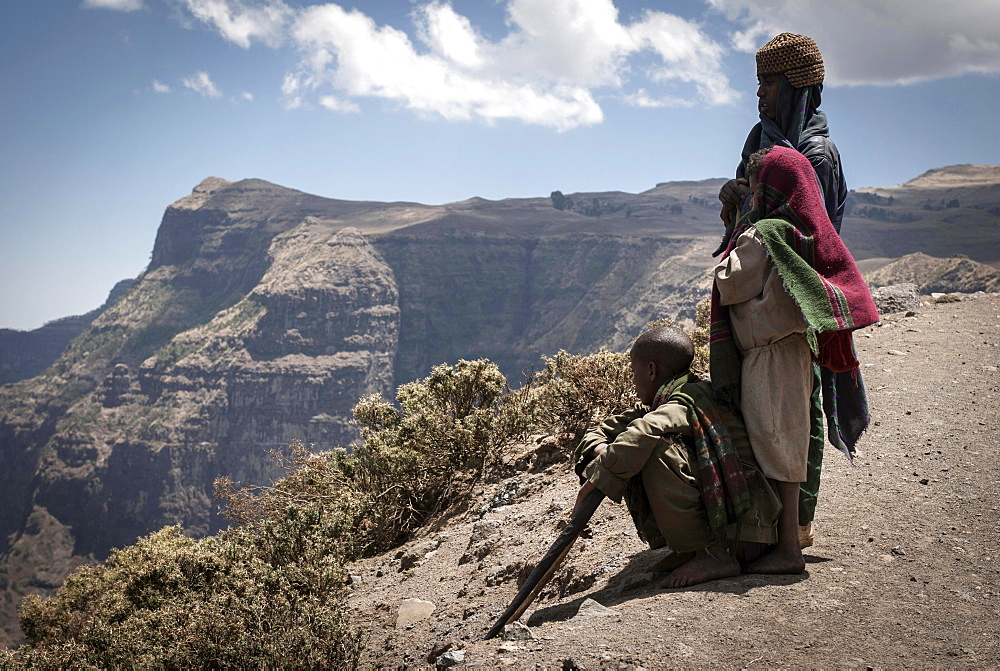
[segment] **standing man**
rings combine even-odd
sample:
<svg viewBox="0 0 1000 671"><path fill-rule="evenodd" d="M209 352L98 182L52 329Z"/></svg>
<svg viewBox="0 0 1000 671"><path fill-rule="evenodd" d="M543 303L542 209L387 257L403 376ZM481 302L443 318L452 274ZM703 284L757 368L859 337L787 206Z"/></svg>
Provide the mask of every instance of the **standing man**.
<svg viewBox="0 0 1000 671"><path fill-rule="evenodd" d="M825 71L822 56L814 40L808 37L791 33L782 33L760 48L756 55L758 87L757 94L760 121L752 129L745 143L735 178L725 184L718 195L723 204L722 218L728 227L733 219L749 210L749 188L746 178L746 161L752 153L767 146L778 145L796 149L810 161L818 177L826 210L836 230L840 230L847 194L847 186L842 172L839 152L830 137L825 113L819 111Z"/></svg>
<svg viewBox="0 0 1000 671"><path fill-rule="evenodd" d="M817 177L824 206L835 230L839 234L847 196L847 187L843 174L839 152L829 135L826 115L819 110L825 72L822 56L812 37L782 32L756 52L759 122L752 128L744 145L735 178L723 185L718 196L723 206L721 216L727 228L722 243L713 256L717 256L728 247L738 219L752 207L747 168L748 157L760 149L775 145L795 149L809 160ZM834 383L829 373L814 365L814 385L811 401L811 427L807 479L801 487L799 505L800 540L803 548L813 544L813 521L819 492L824 440L821 388L830 388ZM840 428L831 425L831 438Z"/></svg>

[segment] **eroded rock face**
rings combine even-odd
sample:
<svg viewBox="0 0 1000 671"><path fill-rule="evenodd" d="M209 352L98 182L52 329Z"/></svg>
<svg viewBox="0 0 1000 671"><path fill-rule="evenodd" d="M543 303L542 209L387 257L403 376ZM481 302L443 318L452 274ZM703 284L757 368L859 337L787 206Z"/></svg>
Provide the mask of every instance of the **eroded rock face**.
<svg viewBox="0 0 1000 671"><path fill-rule="evenodd" d="M349 411L361 396L392 391L399 324L398 294L392 271L360 231L309 217L250 217L238 199L220 208L217 193L197 193L166 213L151 266L127 295L103 312L44 375L0 389L0 554L24 537L28 517L50 519L70 541L57 545L34 544L30 553L11 553L14 597L56 584L83 557L99 558L166 524L180 524L190 534L203 536L224 524L213 508L212 481L223 474L240 483L268 483L273 477L268 451L298 438L320 450L349 445L357 436ZM0 613L8 630L15 605ZM293 191L288 208L308 198Z"/></svg>

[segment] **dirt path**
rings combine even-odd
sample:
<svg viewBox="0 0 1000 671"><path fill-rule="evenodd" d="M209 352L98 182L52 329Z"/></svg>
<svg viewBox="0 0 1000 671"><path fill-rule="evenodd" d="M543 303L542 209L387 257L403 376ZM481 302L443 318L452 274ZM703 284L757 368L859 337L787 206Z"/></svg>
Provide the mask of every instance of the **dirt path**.
<svg viewBox="0 0 1000 671"><path fill-rule="evenodd" d="M649 568L664 552L642 551L624 507L605 502L594 517L595 538L577 543L559 574L525 617L534 639L521 641L480 640L516 592L518 578L548 547L576 492L575 480L563 462L537 472L523 471L483 493L482 507L418 539L392 555L367 560L351 568L360 578L351 601L359 622L369 629L370 664L386 667L425 665L431 648L464 650L464 666L628 668L675 666L782 667L997 667L1000 663L1000 505L996 491L1000 482L1000 294L962 302L925 305L913 316L891 315L856 338L874 418L853 466L831 448L826 457L816 545L806 551L808 572L798 577L744 575L687 589L662 589L649 581ZM396 626L404 598L433 602L433 613L408 625ZM613 614L577 615L586 598L614 610ZM526 457L544 461L544 447Z"/></svg>

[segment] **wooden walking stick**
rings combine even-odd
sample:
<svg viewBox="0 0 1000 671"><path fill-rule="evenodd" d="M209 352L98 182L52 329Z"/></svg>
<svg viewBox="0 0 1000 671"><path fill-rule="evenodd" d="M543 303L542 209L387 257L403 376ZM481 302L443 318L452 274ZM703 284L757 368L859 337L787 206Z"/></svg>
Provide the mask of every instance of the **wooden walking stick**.
<svg viewBox="0 0 1000 671"><path fill-rule="evenodd" d="M511 603L494 625L486 634L485 639L493 638L502 631L507 624L518 619L530 605L551 578L566 556L577 538L586 526L605 496L600 490L596 489L585 497L580 506L543 557L530 574Z"/></svg>

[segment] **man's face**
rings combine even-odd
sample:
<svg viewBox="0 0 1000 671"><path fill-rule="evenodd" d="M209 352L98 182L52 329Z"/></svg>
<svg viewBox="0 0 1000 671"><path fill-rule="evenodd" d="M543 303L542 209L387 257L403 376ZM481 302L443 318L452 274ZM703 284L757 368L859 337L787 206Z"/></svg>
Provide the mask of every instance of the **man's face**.
<svg viewBox="0 0 1000 671"><path fill-rule="evenodd" d="M780 75L776 74L771 74L767 75L762 75L758 77L759 86L757 91L758 103L758 109L768 117L772 119L776 119L777 113L777 106Z"/></svg>
<svg viewBox="0 0 1000 671"><path fill-rule="evenodd" d="M636 393L641 402L647 405L651 404L658 389L656 385L656 370L655 365L651 362L633 357L631 359L631 366L633 378L633 382Z"/></svg>

